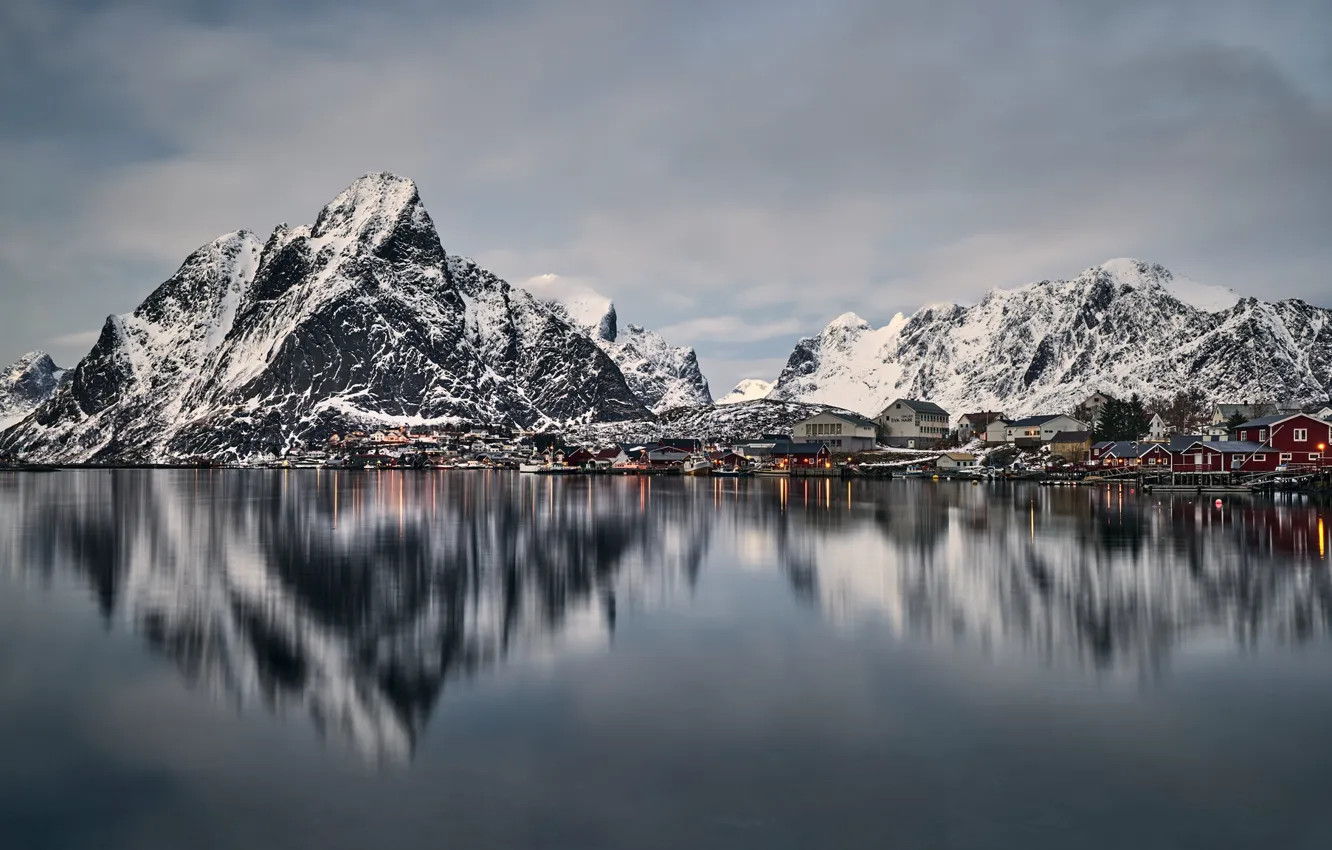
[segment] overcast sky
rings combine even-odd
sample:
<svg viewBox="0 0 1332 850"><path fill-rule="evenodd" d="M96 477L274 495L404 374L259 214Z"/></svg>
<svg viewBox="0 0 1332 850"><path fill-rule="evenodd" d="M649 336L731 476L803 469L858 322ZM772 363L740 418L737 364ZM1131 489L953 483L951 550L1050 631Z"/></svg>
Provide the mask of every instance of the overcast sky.
<svg viewBox="0 0 1332 850"><path fill-rule="evenodd" d="M361 173L387 169L415 178L448 251L471 256L516 284L548 274L613 297L622 317L664 331L671 343L695 345L718 396L741 376L774 377L796 339L850 309L877 324L928 301L976 299L987 288L1075 274L1110 257L1133 256L1244 294L1332 302L1332 2L1203 0L840 2L488 2L268 3L261 0L121 3L4 0L0 23L0 362L41 347L69 366L85 353L107 313L128 312L194 248L229 230L311 222L321 206Z"/></svg>

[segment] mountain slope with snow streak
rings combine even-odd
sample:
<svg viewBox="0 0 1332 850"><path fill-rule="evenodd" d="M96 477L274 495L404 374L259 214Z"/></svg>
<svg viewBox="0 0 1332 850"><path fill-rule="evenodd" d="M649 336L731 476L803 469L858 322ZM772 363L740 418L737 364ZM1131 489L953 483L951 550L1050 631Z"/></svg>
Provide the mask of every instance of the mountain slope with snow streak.
<svg viewBox="0 0 1332 850"><path fill-rule="evenodd" d="M1009 290L992 289L975 306L930 305L909 317L899 314L878 330L850 312L832 321L818 336L799 340L778 381L771 398L836 405L873 416L896 397L929 398L957 416L968 410L1003 410L1011 415L1067 411L1097 389L1121 397L1155 397L1195 388L1212 400L1316 401L1332 393L1332 311L1295 300L1270 303L1178 279L1162 266L1120 259L1087 270L1073 280L1043 281Z"/></svg>
<svg viewBox="0 0 1332 850"><path fill-rule="evenodd" d="M412 181L385 172L361 177L324 208L311 226L279 226L263 245L245 230L227 235L196 252L131 315L109 317L97 344L55 396L0 437L0 445L39 460L157 461L196 456L225 459L279 454L291 446L347 430L461 421L530 425L637 418L648 415L612 360L561 311L494 276L469 260L447 255Z"/></svg>

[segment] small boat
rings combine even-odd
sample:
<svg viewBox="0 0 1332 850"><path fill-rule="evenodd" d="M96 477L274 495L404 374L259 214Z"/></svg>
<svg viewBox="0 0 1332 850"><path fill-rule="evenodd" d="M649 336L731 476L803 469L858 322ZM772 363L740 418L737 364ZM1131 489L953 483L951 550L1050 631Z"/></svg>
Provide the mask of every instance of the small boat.
<svg viewBox="0 0 1332 850"><path fill-rule="evenodd" d="M552 465L546 466L536 470L536 474L551 475L557 475L578 474L583 471L577 466Z"/></svg>
<svg viewBox="0 0 1332 850"><path fill-rule="evenodd" d="M761 466L752 471L754 475L767 477L774 476L788 477L790 473L789 469L783 467Z"/></svg>
<svg viewBox="0 0 1332 850"><path fill-rule="evenodd" d="M715 476L733 478L744 477L751 477L755 474L753 470L736 467L725 467L716 469L711 473Z"/></svg>
<svg viewBox="0 0 1332 850"><path fill-rule="evenodd" d="M538 473L545 469L546 467L544 463L534 462L523 462L518 465L518 471L521 473Z"/></svg>

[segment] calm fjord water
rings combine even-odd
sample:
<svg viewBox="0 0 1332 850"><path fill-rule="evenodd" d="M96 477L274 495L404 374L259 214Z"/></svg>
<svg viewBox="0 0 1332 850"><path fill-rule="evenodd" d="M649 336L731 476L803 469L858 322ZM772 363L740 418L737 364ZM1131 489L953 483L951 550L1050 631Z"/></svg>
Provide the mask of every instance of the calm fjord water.
<svg viewBox="0 0 1332 850"><path fill-rule="evenodd" d="M1174 498L1103 489L892 481L552 478L488 472L85 471L0 477L0 847L1101 847L1332 847L1332 607L1326 507L1304 501Z"/></svg>

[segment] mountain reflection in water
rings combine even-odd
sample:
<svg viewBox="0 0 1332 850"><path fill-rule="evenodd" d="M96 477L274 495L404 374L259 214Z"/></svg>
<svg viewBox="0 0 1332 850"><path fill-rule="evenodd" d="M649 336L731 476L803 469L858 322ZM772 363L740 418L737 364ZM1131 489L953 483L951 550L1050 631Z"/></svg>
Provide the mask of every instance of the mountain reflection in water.
<svg viewBox="0 0 1332 850"><path fill-rule="evenodd" d="M1326 638L1332 605L1327 569L1326 510L1314 504L1229 498L1219 509L1208 499L1138 495L1129 488L1046 488L915 481L757 480L539 477L490 472L81 471L0 479L0 546L14 571L37 574L69 570L88 583L105 618L127 621L190 680L229 700L308 716L320 731L376 761L408 759L446 683L510 659L608 645L618 617L643 606L682 603L703 569L780 569L795 594L850 630L868 619L910 638L1026 655L1039 662L1158 670L1171 649L1185 640L1223 635L1241 645Z"/></svg>

